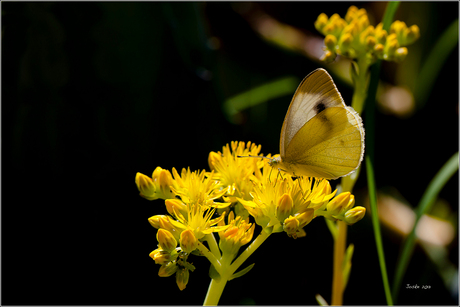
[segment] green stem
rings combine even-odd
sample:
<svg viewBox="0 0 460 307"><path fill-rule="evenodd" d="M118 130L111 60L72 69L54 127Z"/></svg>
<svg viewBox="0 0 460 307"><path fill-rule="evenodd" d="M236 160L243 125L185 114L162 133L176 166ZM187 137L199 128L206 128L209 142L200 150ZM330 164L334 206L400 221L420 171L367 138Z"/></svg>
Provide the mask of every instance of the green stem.
<svg viewBox="0 0 460 307"><path fill-rule="evenodd" d="M338 234L337 238L334 243L333 277L333 281L332 294L331 304L337 306L343 304L343 294L344 290L343 277L343 262L345 251L346 242L347 234L347 226L343 221L338 221Z"/></svg>
<svg viewBox="0 0 460 307"><path fill-rule="evenodd" d="M258 236L245 250L232 264L230 268L230 271L232 275L243 263L252 253L254 253L257 248L270 236L271 232L270 233L266 233L263 229L260 234Z"/></svg>
<svg viewBox="0 0 460 307"><path fill-rule="evenodd" d="M217 305L219 301L227 282L231 278L233 274L243 263L271 234L264 231L262 231L259 235L245 250L232 264L233 255L223 254L219 261L203 244L199 243L198 247L214 266L220 275L220 280L212 279L204 302L204 306Z"/></svg>
<svg viewBox="0 0 460 307"><path fill-rule="evenodd" d="M200 242L198 242L198 248L203 254L210 262L220 274L222 265L220 261L216 258L214 254L210 252L206 246L205 246Z"/></svg>
<svg viewBox="0 0 460 307"><path fill-rule="evenodd" d="M364 107L367 96L368 88L368 78L369 72L368 72L370 64L365 54L357 59L357 73L356 80L354 80L354 91L351 105L358 114L361 114Z"/></svg>
<svg viewBox="0 0 460 307"><path fill-rule="evenodd" d="M221 256L220 250L218 246L217 242L213 233L212 233L205 235L205 239L208 243L209 247L211 251L214 255L215 257L220 258Z"/></svg>
<svg viewBox="0 0 460 307"><path fill-rule="evenodd" d="M218 305L218 303L225 287L228 280L221 277L220 281L216 281L215 279L211 279L211 283L210 283L206 297L203 305L206 306L214 306Z"/></svg>

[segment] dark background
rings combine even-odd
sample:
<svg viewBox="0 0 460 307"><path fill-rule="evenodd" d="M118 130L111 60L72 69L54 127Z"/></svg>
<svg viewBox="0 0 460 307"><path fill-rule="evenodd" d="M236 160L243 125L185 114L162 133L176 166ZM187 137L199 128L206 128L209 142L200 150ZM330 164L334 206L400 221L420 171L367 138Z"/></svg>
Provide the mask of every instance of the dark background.
<svg viewBox="0 0 460 307"><path fill-rule="evenodd" d="M279 131L292 94L243 111L241 124L229 123L222 110L223 102L230 97L281 76L291 75L302 78L320 65L297 53L284 50L263 40L249 25L244 16L242 3L140 3L104 2L46 3L2 2L2 305L99 305L165 305L202 304L209 284L208 263L204 258L192 259L196 268L185 291L178 291L174 277L160 278L157 274L159 267L148 255L157 246L156 231L147 221L148 216L167 213L161 200L150 202L140 197L134 182L136 171L150 176L155 167L208 169L207 158L210 151L218 151L231 140L252 141L262 145L263 154L278 153ZM403 119L378 112L376 116L376 174L378 188L395 187L415 207L431 178L458 149L458 46L445 62L424 107L408 118ZM257 263L250 273L227 284L220 304L291 304L316 305L314 294L319 293L330 302L332 271L332 240L323 220L317 219L306 228L307 238L292 240L281 234L273 235L246 263ZM355 244L352 273L344 300L346 304L385 305L385 299L369 213L366 218L349 229L348 241ZM409 47L409 58L417 49L422 63L439 36L458 15L458 2L416 3L402 2L395 18L420 25L420 41ZM403 284L431 284L431 291L401 291L399 304L458 304L458 298L446 289L434 266L421 249L417 247ZM254 5L278 20L320 37L312 25L320 13L345 15L350 3L261 2ZM384 227L383 232L388 272L392 280L401 239ZM448 202L454 214L458 216L458 177L456 173L439 195ZM358 2L380 21L385 6L374 3ZM393 63L383 63L382 79L395 85ZM458 265L458 245L456 237L449 249L449 260ZM346 101L351 102L352 89L338 80L337 85ZM366 178L363 171L355 190L365 196ZM218 38L219 48L210 48L210 37Z"/></svg>

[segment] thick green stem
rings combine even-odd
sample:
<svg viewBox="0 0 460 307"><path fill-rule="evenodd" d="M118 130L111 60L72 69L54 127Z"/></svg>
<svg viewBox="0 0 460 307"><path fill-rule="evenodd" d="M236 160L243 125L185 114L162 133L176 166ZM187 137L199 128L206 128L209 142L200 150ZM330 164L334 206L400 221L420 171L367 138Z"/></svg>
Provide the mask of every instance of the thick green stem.
<svg viewBox="0 0 460 307"><path fill-rule="evenodd" d="M223 278L221 278L219 282L214 279L211 279L211 283L210 283L206 297L203 305L206 306L214 306L218 305L218 303L225 287L228 280Z"/></svg>

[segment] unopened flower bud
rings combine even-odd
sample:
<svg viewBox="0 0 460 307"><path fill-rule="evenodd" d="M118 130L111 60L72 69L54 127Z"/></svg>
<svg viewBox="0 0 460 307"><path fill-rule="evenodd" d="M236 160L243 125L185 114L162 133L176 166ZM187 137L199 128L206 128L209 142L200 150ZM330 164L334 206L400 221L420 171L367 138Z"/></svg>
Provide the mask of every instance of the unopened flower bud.
<svg viewBox="0 0 460 307"><path fill-rule="evenodd" d="M165 265L162 265L159 270L158 275L161 277L168 277L174 274L179 269L175 262L170 262Z"/></svg>
<svg viewBox="0 0 460 307"><path fill-rule="evenodd" d="M344 216L344 222L349 225L351 225L357 222L363 218L365 214L366 210L367 209L361 206L357 206L347 211Z"/></svg>
<svg viewBox="0 0 460 307"><path fill-rule="evenodd" d="M285 220L283 225L283 229L288 235L292 235L296 233L298 229L300 224L297 218L291 216Z"/></svg>
<svg viewBox="0 0 460 307"><path fill-rule="evenodd" d="M188 215L188 210L187 205L184 204L181 200L177 199L167 199L165 202L166 208L169 214L173 216L176 216L175 210L177 211L185 217Z"/></svg>
<svg viewBox="0 0 460 307"><path fill-rule="evenodd" d="M157 249L153 251L148 255L155 261L156 264L164 265L171 261L171 254L168 252L161 249Z"/></svg>
<svg viewBox="0 0 460 307"><path fill-rule="evenodd" d="M334 35L330 34L326 36L324 42L327 48L332 51L335 51L335 47L337 43L337 39Z"/></svg>
<svg viewBox="0 0 460 307"><path fill-rule="evenodd" d="M140 195L145 198L149 200L153 200L158 198L156 194L156 189L154 184L151 178L143 174L138 172L135 178L135 182L140 192Z"/></svg>
<svg viewBox="0 0 460 307"><path fill-rule="evenodd" d="M310 223L314 217L314 210L310 208L301 213L297 215L296 216L296 217L299 222L299 228L303 228L304 227Z"/></svg>
<svg viewBox="0 0 460 307"><path fill-rule="evenodd" d="M170 252L174 250L177 246L177 242L172 233L167 230L163 229L159 229L157 233L157 239L161 248L166 251Z"/></svg>
<svg viewBox="0 0 460 307"><path fill-rule="evenodd" d="M187 284L189 280L189 270L185 268L177 271L176 276L176 282L178 286L181 291L185 289Z"/></svg>
<svg viewBox="0 0 460 307"><path fill-rule="evenodd" d="M294 205L293 201L290 195L286 193L279 198L279 199L276 206L276 216L278 220L282 223L286 218L290 216L292 210Z"/></svg>
<svg viewBox="0 0 460 307"><path fill-rule="evenodd" d="M420 36L420 30L418 26L417 25L413 25L409 28L408 29L406 33L404 46L405 45L407 45L411 44L417 40Z"/></svg>
<svg viewBox="0 0 460 307"><path fill-rule="evenodd" d="M322 33L324 27L327 23L328 22L328 18L326 14L322 13L318 16L318 17L314 24L316 29L320 32Z"/></svg>
<svg viewBox="0 0 460 307"><path fill-rule="evenodd" d="M351 193L349 192L343 192L337 196L327 204L327 211L330 215L335 216L333 215L338 215L342 212L344 207L349 203Z"/></svg>
<svg viewBox="0 0 460 307"><path fill-rule="evenodd" d="M377 57L381 59L383 58L384 50L384 46L381 44L376 44L374 48L374 52Z"/></svg>
<svg viewBox="0 0 460 307"><path fill-rule="evenodd" d="M396 62L400 62L404 60L408 53L408 51L406 47L400 47L402 48L398 48L395 53L394 56Z"/></svg>
<svg viewBox="0 0 460 307"><path fill-rule="evenodd" d="M344 205L343 212L350 210L355 204L355 198L353 194L350 194L350 197L348 203Z"/></svg>
<svg viewBox="0 0 460 307"><path fill-rule="evenodd" d="M195 236L192 230L188 229L182 232L180 236L180 245L182 250L187 253L190 253L198 247L198 241Z"/></svg>
<svg viewBox="0 0 460 307"><path fill-rule="evenodd" d="M156 215L151 217L148 220L150 224L154 227L158 229L160 228L160 219L166 216L162 215Z"/></svg>

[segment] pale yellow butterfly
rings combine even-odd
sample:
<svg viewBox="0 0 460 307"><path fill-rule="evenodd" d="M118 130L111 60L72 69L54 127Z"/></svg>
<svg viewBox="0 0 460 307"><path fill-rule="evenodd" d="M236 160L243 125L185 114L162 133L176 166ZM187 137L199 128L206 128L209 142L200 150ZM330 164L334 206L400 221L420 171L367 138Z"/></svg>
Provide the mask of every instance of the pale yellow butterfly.
<svg viewBox="0 0 460 307"><path fill-rule="evenodd" d="M294 95L284 120L280 137L280 156L274 158L269 162L272 167L296 175L329 179L335 179L350 174L358 168L363 158L364 150L364 131L361 117L353 108L346 105L331 77L326 70L319 68L307 75L299 85Z"/></svg>

